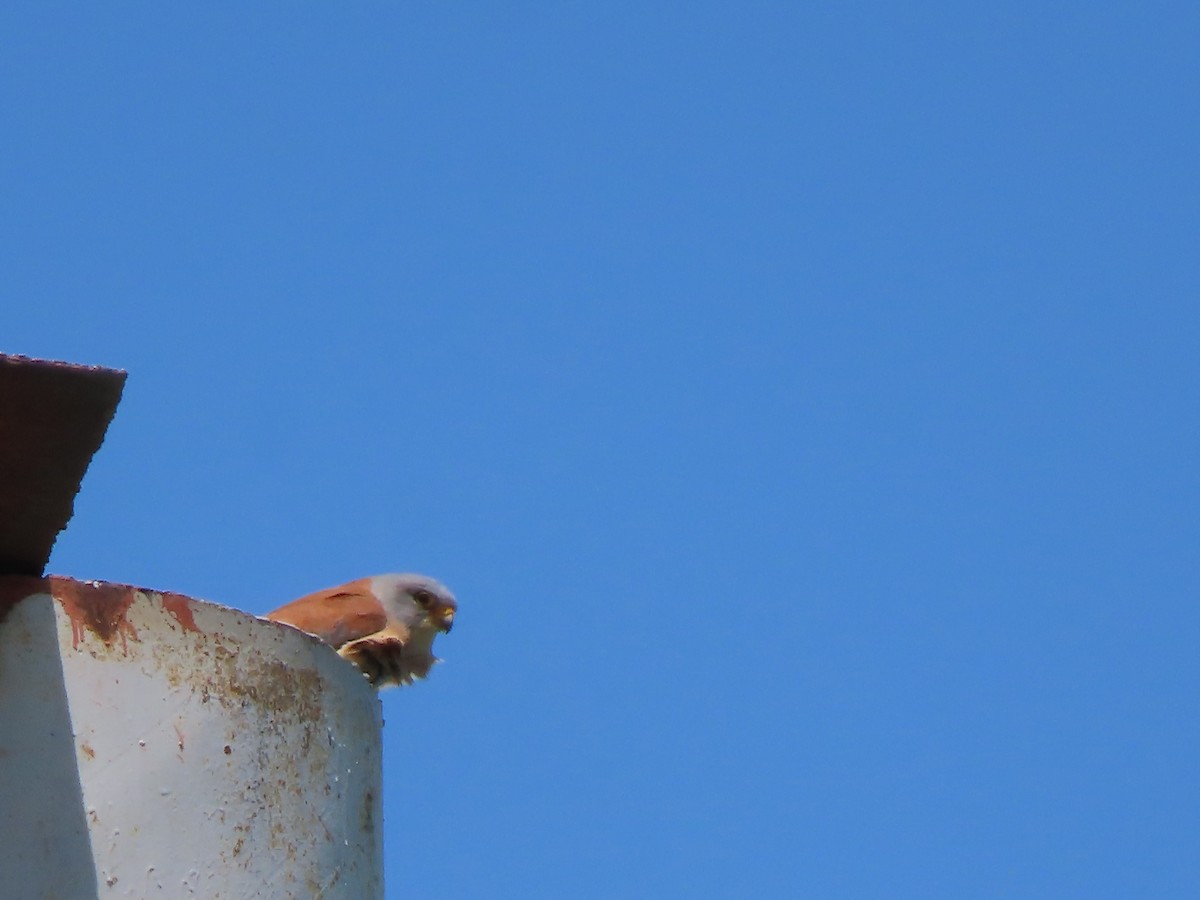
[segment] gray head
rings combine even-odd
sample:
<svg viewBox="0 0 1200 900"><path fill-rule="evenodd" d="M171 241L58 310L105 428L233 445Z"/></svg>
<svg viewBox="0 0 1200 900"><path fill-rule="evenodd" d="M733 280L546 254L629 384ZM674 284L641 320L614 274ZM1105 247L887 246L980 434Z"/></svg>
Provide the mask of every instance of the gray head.
<svg viewBox="0 0 1200 900"><path fill-rule="evenodd" d="M457 609L457 602L451 591L436 579L415 573L378 575L370 579L372 590L384 605L389 616L398 619L411 629L418 629L425 626L444 632L451 631Z"/></svg>

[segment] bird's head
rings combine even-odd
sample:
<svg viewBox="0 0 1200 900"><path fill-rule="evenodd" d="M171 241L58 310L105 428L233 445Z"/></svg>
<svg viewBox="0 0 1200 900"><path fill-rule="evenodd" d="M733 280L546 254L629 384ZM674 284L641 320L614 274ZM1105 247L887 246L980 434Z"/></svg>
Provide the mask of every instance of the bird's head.
<svg viewBox="0 0 1200 900"><path fill-rule="evenodd" d="M413 573L376 576L373 580L373 590L384 604L389 615L396 618L413 630L430 627L442 632L449 632L453 626L457 605L455 597L445 585L430 577Z"/></svg>

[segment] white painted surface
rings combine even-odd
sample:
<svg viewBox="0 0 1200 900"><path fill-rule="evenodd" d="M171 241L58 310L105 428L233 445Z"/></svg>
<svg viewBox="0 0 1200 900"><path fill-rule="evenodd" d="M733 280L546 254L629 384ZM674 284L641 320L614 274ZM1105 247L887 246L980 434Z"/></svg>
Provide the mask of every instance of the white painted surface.
<svg viewBox="0 0 1200 900"><path fill-rule="evenodd" d="M56 580L23 588L31 595L11 608L0 624L0 891L5 900L48 897L290 898L364 900L382 897L379 702L358 672L326 646L292 629L209 603L126 588ZM0 579L11 597L13 580Z"/></svg>

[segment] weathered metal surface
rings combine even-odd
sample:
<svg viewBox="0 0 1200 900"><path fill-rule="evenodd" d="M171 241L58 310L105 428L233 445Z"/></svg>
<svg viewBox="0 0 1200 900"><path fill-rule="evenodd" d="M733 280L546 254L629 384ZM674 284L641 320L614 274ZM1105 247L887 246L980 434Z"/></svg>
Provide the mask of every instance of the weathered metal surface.
<svg viewBox="0 0 1200 900"><path fill-rule="evenodd" d="M355 668L318 641L297 631L210 603L124 586L49 578L0 577L0 883L5 900L39 897L343 898L354 900L382 897L379 700Z"/></svg>
<svg viewBox="0 0 1200 900"><path fill-rule="evenodd" d="M126 374L120 371L0 354L0 574L41 575L57 536L72 516L74 499L90 460L100 445L121 395Z"/></svg>

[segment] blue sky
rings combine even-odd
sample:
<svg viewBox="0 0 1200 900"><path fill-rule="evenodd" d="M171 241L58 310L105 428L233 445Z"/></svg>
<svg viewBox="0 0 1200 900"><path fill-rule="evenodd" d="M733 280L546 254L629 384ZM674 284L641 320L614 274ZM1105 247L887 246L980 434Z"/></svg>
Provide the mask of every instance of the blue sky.
<svg viewBox="0 0 1200 900"><path fill-rule="evenodd" d="M384 695L389 897L1184 897L1200 892L1200 783L1198 555L1200 334L1198 295L1200 12L1189 3L407 3L342 5L8 5L0 13L2 351L127 368L127 392L51 563L53 572L177 590L261 613L295 595L369 573L426 570L457 590L463 613L430 682Z"/></svg>

